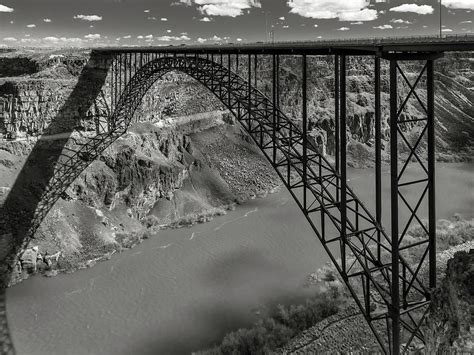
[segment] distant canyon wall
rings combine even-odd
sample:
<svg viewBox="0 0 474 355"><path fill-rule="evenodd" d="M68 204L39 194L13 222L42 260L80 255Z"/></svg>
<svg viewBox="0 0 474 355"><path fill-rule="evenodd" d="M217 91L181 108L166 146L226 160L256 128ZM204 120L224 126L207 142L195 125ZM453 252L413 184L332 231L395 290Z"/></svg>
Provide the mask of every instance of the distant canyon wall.
<svg viewBox="0 0 474 355"><path fill-rule="evenodd" d="M52 120L58 113L76 84L80 73L89 58L89 52L71 52L59 54L16 55L11 53L0 58L0 137L27 137L41 135ZM436 88L437 148L439 153L469 153L474 143L474 60L471 53L462 54L454 53L436 61ZM154 122L171 117L222 110L224 106L197 82L183 74L172 73L167 75L148 92L135 116L135 120L149 120ZM311 132L323 152L334 154L334 87L333 56L309 57L308 108ZM348 84L347 131L350 142L360 143L369 148L373 145L374 131L373 58L359 57L349 57L348 62ZM280 104L284 113L296 120L301 120L301 59L291 56L283 56L281 60L280 82L281 96ZM96 118L110 115L109 79L107 79L100 96L81 114L62 110L64 128L87 131L96 129ZM384 141L388 141L390 133L388 128L389 110L389 92L388 63L382 60L382 134ZM271 57L260 57L258 65L259 77L258 88L271 97ZM425 117L422 109L413 96L402 114L402 118L415 119ZM419 62L401 63L410 80L414 81L421 67ZM420 130L418 123L408 123L402 128L407 132ZM239 74L246 79L245 58L241 58ZM406 95L410 88L400 80L400 94ZM96 60L97 71L104 70L104 64ZM421 88L417 92L422 100L427 96Z"/></svg>

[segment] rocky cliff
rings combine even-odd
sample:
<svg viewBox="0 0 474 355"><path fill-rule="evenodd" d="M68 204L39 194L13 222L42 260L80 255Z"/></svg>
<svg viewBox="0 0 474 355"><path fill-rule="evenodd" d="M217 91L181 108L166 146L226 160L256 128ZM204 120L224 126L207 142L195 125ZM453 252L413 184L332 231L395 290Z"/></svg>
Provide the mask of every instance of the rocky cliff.
<svg viewBox="0 0 474 355"><path fill-rule="evenodd" d="M0 55L0 134L11 136L20 136L41 134L76 82L81 69L89 57L89 52L48 52L44 53L9 53ZM437 145L439 159L469 159L474 140L474 109L472 105L474 98L474 59L471 53L454 53L437 60L435 66ZM137 118L158 121L165 117L210 112L223 109L222 105L192 80L181 74L171 74L163 78L144 99L144 105L137 111ZM374 137L373 59L362 57L350 57L347 64L348 124L347 130L350 145L361 144L370 151ZM334 151L334 78L332 57L318 56L308 58L308 109L311 132L324 151L331 155ZM301 80L300 59L292 56L282 56L280 77L281 91L280 106L285 113L296 120L301 119ZM382 60L382 134L385 141L389 138L388 121L389 116L388 105L389 92L388 63ZM271 98L271 57L260 59L258 63L259 80L257 86ZM409 101L402 115L402 119L416 119L424 117L422 108L415 99ZM409 80L414 81L422 67L420 62L401 63ZM417 123L407 123L402 128L407 132L419 130ZM400 78L399 83L401 94L407 94L410 88ZM422 100L426 97L423 78L417 92ZM246 78L245 58L242 58L238 73ZM87 116L93 116L94 107L90 107Z"/></svg>
<svg viewBox="0 0 474 355"><path fill-rule="evenodd" d="M433 301L430 308L426 328L428 343L427 341L426 353L432 354L436 353L440 354L449 353L472 353L474 350L474 274L474 248L468 252L464 251L457 252L452 259L448 261L445 278L433 294Z"/></svg>

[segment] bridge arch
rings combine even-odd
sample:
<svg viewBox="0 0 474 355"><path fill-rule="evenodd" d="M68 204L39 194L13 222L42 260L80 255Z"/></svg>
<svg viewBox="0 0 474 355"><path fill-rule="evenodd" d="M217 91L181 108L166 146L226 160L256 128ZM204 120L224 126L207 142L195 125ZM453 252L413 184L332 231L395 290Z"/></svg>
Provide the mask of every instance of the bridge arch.
<svg viewBox="0 0 474 355"><path fill-rule="evenodd" d="M388 319L390 306L392 302L390 294L391 270L389 264L381 265L370 244L377 232L384 241L379 245L389 254L391 240L350 188L344 191L344 200L341 188L341 176L319 151L317 146L309 140L305 127L291 120L262 93L245 79L233 72L229 68L210 60L199 57L165 56L150 61L139 68L127 83L121 92L115 108L108 119L110 131L102 132L89 139L77 149L64 154L57 162L54 173L41 193L41 199L35 209L29 228L21 238L22 246L26 245L50 210L66 189L97 157L129 128L134 114L144 96L157 80L170 71L179 71L192 77L209 89L232 113L255 142L272 165L304 214L333 263L341 274L359 307L366 310L364 316L381 344L383 335L377 329L376 322ZM346 248L354 255L350 265L346 265L346 259L337 260L332 250ZM416 280L409 291L417 298L423 297L428 293L424 286ZM373 294L361 295L354 285L356 281L365 283ZM401 256L400 263L411 276L417 274ZM372 318L373 307L377 308L378 318ZM342 218L342 213L355 212ZM342 220L348 221L343 226Z"/></svg>

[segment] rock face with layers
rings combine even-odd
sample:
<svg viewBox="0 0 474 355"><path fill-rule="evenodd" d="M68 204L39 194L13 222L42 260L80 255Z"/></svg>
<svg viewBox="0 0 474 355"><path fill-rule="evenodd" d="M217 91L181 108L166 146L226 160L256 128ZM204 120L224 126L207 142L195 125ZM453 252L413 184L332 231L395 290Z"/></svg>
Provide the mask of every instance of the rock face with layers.
<svg viewBox="0 0 474 355"><path fill-rule="evenodd" d="M426 329L428 340L426 350L428 354L441 353L472 353L474 350L474 274L474 248L468 252L462 251L455 254L453 259L449 260L447 266L446 275L440 286L434 292Z"/></svg>
<svg viewBox="0 0 474 355"><path fill-rule="evenodd" d="M42 133L73 87L89 56L89 52L49 52L41 54L22 54L8 53L0 56L0 134L11 136L34 136ZM438 159L469 159L474 137L474 109L472 105L474 98L474 63L471 53L454 53L436 61L435 70L437 133ZM170 116L185 115L222 110L224 106L192 79L182 74L170 73L160 80L144 98L144 104L138 109L135 119L157 121ZM373 58L365 57L350 57L347 64L348 132L349 143L358 142L368 151L373 144L374 132ZM334 78L332 57L316 56L308 58L308 112L311 132L323 152L334 154ZM297 120L301 120L301 81L300 58L282 55L280 76L281 98L281 108L288 116ZM385 144L389 137L388 121L389 117L388 101L389 97L388 64L382 60L382 136ZM259 75L258 88L271 97L271 58L261 58L258 63ZM410 100L400 118L407 119L424 118L423 110L416 100ZM97 113L97 108L92 105L85 117L80 118L81 122L73 122L80 129L94 129L94 124L89 123ZM413 82L422 68L419 62L401 63L409 80ZM419 124L411 122L401 128L407 132L420 130ZM401 79L399 83L400 94L407 94L410 88ZM426 97L424 90L425 81L421 80L418 94L422 100ZM109 106L106 83L103 91L105 95L103 106ZM104 70L104 63L95 63L97 71ZM242 58L241 72L246 60ZM238 73L245 77L245 72Z"/></svg>

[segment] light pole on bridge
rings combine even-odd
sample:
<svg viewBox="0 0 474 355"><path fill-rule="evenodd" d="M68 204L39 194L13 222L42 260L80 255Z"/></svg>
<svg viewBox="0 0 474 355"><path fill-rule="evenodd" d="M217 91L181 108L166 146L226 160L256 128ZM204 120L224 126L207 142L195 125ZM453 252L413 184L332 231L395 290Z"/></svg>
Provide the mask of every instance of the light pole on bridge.
<svg viewBox="0 0 474 355"><path fill-rule="evenodd" d="M440 38L442 38L442 0L439 0L439 16L440 32Z"/></svg>

